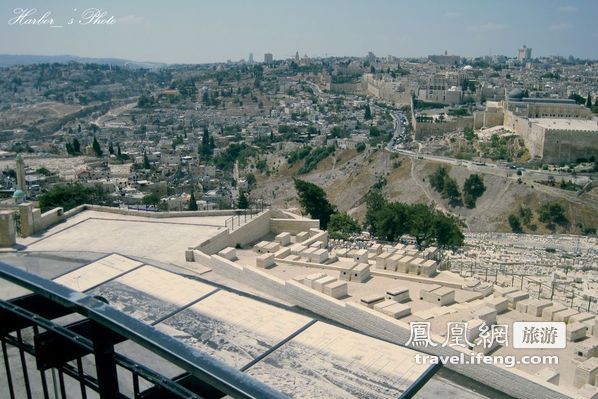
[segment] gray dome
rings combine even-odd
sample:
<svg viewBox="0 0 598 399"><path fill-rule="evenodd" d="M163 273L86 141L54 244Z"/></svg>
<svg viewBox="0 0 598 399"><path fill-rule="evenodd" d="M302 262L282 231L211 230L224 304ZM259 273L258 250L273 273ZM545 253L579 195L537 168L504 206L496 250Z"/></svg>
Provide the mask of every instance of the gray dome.
<svg viewBox="0 0 598 399"><path fill-rule="evenodd" d="M515 88L510 91L508 95L509 98L520 99L524 97L525 93L523 89L519 88Z"/></svg>

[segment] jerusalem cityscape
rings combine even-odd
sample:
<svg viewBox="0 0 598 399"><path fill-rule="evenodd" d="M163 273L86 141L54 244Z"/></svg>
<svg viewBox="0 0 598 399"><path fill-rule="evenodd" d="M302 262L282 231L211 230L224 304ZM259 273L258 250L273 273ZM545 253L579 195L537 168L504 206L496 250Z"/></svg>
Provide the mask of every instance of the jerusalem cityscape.
<svg viewBox="0 0 598 399"><path fill-rule="evenodd" d="M0 209L0 398L309 398L598 399L598 3L592 0L466 1L287 1L111 2L54 2L6 0L0 6Z"/></svg>

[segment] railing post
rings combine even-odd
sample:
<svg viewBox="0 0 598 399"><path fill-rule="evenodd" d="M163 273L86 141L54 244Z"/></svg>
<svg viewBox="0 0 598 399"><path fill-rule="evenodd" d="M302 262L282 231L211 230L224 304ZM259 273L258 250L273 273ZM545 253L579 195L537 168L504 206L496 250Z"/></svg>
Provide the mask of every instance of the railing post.
<svg viewBox="0 0 598 399"><path fill-rule="evenodd" d="M91 323L91 336L94 347L94 353L97 373L98 385L98 392L102 399L110 399L119 397L119 393L117 373L114 348L109 331L104 327L98 323L92 320Z"/></svg>

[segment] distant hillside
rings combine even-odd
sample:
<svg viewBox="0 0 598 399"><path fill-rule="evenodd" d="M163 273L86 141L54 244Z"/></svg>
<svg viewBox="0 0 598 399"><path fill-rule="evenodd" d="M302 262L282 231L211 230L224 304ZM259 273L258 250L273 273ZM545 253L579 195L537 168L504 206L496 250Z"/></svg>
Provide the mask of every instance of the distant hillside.
<svg viewBox="0 0 598 399"><path fill-rule="evenodd" d="M167 66L163 63L149 62L140 62L115 58L95 58L81 57L70 55L57 55L53 56L47 55L22 55L0 54L0 67L8 67L14 65L25 65L41 63L64 63L73 62L84 63L107 64L121 66L126 65L133 68L147 68L152 69Z"/></svg>

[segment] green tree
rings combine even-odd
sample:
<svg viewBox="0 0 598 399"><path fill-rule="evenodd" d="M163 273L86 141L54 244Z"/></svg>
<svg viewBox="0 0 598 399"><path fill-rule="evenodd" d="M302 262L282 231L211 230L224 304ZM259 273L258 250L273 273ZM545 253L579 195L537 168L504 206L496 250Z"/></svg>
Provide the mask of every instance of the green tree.
<svg viewBox="0 0 598 399"><path fill-rule="evenodd" d="M94 137L92 147L96 155L96 157L101 157L103 153L99 143L95 137L94 135Z"/></svg>
<svg viewBox="0 0 598 399"><path fill-rule="evenodd" d="M210 137L209 132L207 127L204 127L203 132L202 139L200 147L200 153L203 157L208 158L212 155L212 149L210 143Z"/></svg>
<svg viewBox="0 0 598 399"><path fill-rule="evenodd" d="M148 156L147 155L146 151L144 151L143 156L143 168L146 169L150 169L151 167Z"/></svg>
<svg viewBox="0 0 598 399"><path fill-rule="evenodd" d="M254 174L252 173L250 173L246 175L247 183L250 190L255 186L256 182L256 178Z"/></svg>
<svg viewBox="0 0 598 399"><path fill-rule="evenodd" d="M543 203L538 210L538 215L541 222L546 224L549 229L554 230L556 224L564 226L568 224L568 219L566 218L565 211L562 205L556 201L548 201L550 202Z"/></svg>
<svg viewBox="0 0 598 399"><path fill-rule="evenodd" d="M248 209L249 207L249 201L245 192L244 191L240 191L239 196L237 203L237 208L240 209Z"/></svg>
<svg viewBox="0 0 598 399"><path fill-rule="evenodd" d="M586 102L586 107L591 109L592 107L591 93L589 91L588 94Z"/></svg>
<svg viewBox="0 0 598 399"><path fill-rule="evenodd" d="M528 226L531 222L533 216L531 208L521 205L518 210L519 216L524 225Z"/></svg>
<svg viewBox="0 0 598 399"><path fill-rule="evenodd" d="M409 222L410 218L409 207L401 203L396 202L392 203L386 203L383 208L375 212L374 231L376 231L376 235L390 241L396 241L403 235L409 232L410 225Z"/></svg>
<svg viewBox="0 0 598 399"><path fill-rule="evenodd" d="M114 155L114 150L113 143L111 142L109 142L108 150L110 155Z"/></svg>
<svg viewBox="0 0 598 399"><path fill-rule="evenodd" d="M444 214L444 213L438 211L434 211L435 216L434 219L434 229L436 244L441 247L449 247L451 248L463 246L464 242L464 235L461 229L464 225L458 219L453 216Z"/></svg>
<svg viewBox="0 0 598 399"><path fill-rule="evenodd" d="M408 233L415 237L418 246L426 245L430 244L436 233L436 218L437 216L432 208L425 204L416 204L411 206L408 225L409 225Z"/></svg>
<svg viewBox="0 0 598 399"><path fill-rule="evenodd" d="M160 198L157 194L153 193L152 193L145 195L142 199L142 203L145 205L153 205L155 206L159 204L160 202Z"/></svg>
<svg viewBox="0 0 598 399"><path fill-rule="evenodd" d="M465 127L464 130L464 136L468 141L472 141L473 140L475 136L473 128L469 127Z"/></svg>
<svg viewBox="0 0 598 399"><path fill-rule="evenodd" d="M372 117L371 109L369 104L366 104L365 106L365 110L364 119L366 120L370 120L374 117Z"/></svg>
<svg viewBox="0 0 598 399"><path fill-rule="evenodd" d="M475 208L477 199L482 196L486 189L481 176L477 174L472 174L465 180L463 188L463 193L465 205L469 208Z"/></svg>
<svg viewBox="0 0 598 399"><path fill-rule="evenodd" d="M323 189L316 185L299 179L294 179L294 184L299 198L299 202L304 211L310 215L313 218L320 220L320 226L322 229L326 229L330 220L331 215L336 212L336 207L329 202Z"/></svg>
<svg viewBox="0 0 598 399"><path fill-rule="evenodd" d="M335 213L331 215L330 221L328 224L327 229L331 238L340 239L347 239L351 234L358 233L362 230L359 224L356 220L346 213Z"/></svg>
<svg viewBox="0 0 598 399"><path fill-rule="evenodd" d="M379 217L378 213L386 207L388 203L384 198L380 190L374 190L369 192L366 196L366 205L367 209L365 218L364 227L374 235L377 236L379 235L377 229L376 222Z"/></svg>
<svg viewBox="0 0 598 399"><path fill-rule="evenodd" d="M523 232L519 218L515 215L511 213L508 217L508 221L512 231L515 233L521 233Z"/></svg>
<svg viewBox="0 0 598 399"><path fill-rule="evenodd" d="M72 146L74 154L75 155L79 155L81 152L81 146L79 141L76 137L75 139L74 137Z"/></svg>
<svg viewBox="0 0 598 399"><path fill-rule="evenodd" d="M56 207L61 207L66 211L83 204L91 204L112 206L113 204L105 191L99 186L89 187L85 187L79 184L74 184L70 185L54 185L48 192L43 194L38 197L40 207L43 213Z"/></svg>
<svg viewBox="0 0 598 399"><path fill-rule="evenodd" d="M191 192L188 206L188 210L191 211L197 211L198 209L198 207L196 199L193 192Z"/></svg>
<svg viewBox="0 0 598 399"><path fill-rule="evenodd" d="M448 199L450 204L454 206L460 203L461 194L456 180L447 176L444 181L444 187L442 191L442 197Z"/></svg>
<svg viewBox="0 0 598 399"><path fill-rule="evenodd" d="M448 175L445 167L438 166L438 167L434 173L428 176L428 180L429 180L431 186L438 192L442 192L444 189L445 180Z"/></svg>

